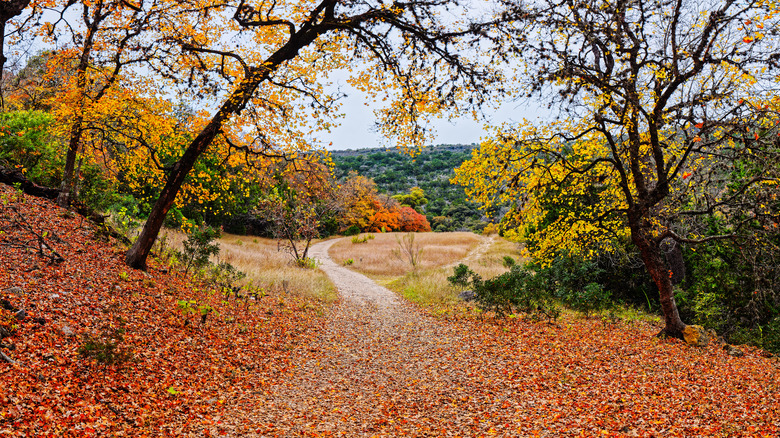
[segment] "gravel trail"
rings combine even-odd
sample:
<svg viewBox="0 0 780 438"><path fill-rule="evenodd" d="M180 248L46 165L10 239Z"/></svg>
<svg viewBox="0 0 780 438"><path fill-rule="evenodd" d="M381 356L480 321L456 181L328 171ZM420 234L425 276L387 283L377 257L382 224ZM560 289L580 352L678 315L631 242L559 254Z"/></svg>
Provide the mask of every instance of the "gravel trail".
<svg viewBox="0 0 780 438"><path fill-rule="evenodd" d="M460 347L461 336L450 323L426 316L390 291L364 276L332 261L326 253L335 240L330 240L313 245L310 255L317 260L338 289L341 299L334 307L323 332L314 345L300 352L300 361L282 384L273 387L264 394L265 401L257 405L242 421L255 430L250 432L240 427L234 429L234 436L338 436L353 437L414 435L419 436L457 436L458 425L481 398L469 381L468 372L460 365L468 361Z"/></svg>

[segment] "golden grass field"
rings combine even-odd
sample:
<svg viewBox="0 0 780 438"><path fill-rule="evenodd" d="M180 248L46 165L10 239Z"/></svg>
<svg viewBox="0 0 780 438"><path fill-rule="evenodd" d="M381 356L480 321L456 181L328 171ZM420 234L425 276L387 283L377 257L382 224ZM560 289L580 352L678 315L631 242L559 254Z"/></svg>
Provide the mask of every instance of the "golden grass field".
<svg viewBox="0 0 780 438"><path fill-rule="evenodd" d="M460 291L449 284L446 277L453 275L453 267L462 261L485 279L504 273L509 269L504 266L504 256L512 256L518 263L522 263L519 245L497 236L486 237L466 232L454 233L420 233L415 235L415 244L423 249L421 261L415 270L408 261L400 259L393 254L400 248L397 238L401 238L405 233L388 233L374 234L375 238L364 243L352 243L351 238L343 238L331 247L330 257L339 263L352 258L353 264L349 267L372 277L412 301L444 311L461 303L457 296Z"/></svg>
<svg viewBox="0 0 780 438"><path fill-rule="evenodd" d="M488 237L468 232L453 232L449 233L414 233L414 250L422 249L417 266L413 266L403 251L403 238L409 233L374 233L372 238L363 243L353 243L351 237L343 237L330 248L329 255L337 264L352 259L349 267L372 278L414 302L440 310L445 311L462 303L456 296L462 291L448 284L447 277L452 275L454 266L462 262L486 279L508 271L504 264L504 256L510 256L522 264L518 245L495 235ZM286 252L277 250L277 240L250 236L223 234L219 240L220 254L212 262L228 262L248 276L241 282L274 294L291 293L329 304L338 298L336 290L325 274L318 269L301 268L293 263L293 258ZM164 230L162 234L169 247L181 250L186 235L176 230ZM286 280L287 292L283 289ZM362 233L359 238L367 236Z"/></svg>
<svg viewBox="0 0 780 438"><path fill-rule="evenodd" d="M248 275L242 282L272 293L291 293L328 303L335 301L337 297L337 292L327 276L321 270L303 268L294 264L292 256L286 252L277 250L277 240L250 236L239 236L224 233L218 241L220 248L220 255L212 261L217 262L227 262ZM186 238L183 233L171 230L164 230L165 234L171 247L181 249L182 243ZM287 291L284 290L284 281L287 281Z"/></svg>
<svg viewBox="0 0 780 438"><path fill-rule="evenodd" d="M364 243L352 243L352 237L342 238L330 248L329 255L336 263L341 263L352 258L351 268L378 280L390 280L411 272L415 269L403 254L398 254L399 246L398 239L402 240L407 233L373 233L374 238ZM452 233L414 233L414 245L422 250L417 270L429 269L453 263L463 258L482 241L482 237L472 233L464 232ZM368 234L363 233L358 236L362 238Z"/></svg>

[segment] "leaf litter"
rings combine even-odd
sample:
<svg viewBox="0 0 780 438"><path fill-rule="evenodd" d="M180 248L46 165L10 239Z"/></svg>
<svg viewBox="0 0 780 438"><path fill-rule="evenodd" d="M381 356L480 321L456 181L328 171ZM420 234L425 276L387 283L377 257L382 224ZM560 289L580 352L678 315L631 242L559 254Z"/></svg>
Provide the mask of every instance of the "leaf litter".
<svg viewBox="0 0 780 438"><path fill-rule="evenodd" d="M323 309L290 295L270 295L257 300L225 299L219 292L153 261L147 273L127 269L122 262L124 249L96 237L96 229L80 217L71 217L47 201L26 197L14 204L35 229L51 232L49 243L65 260L54 264L29 249L0 246L0 292L28 315L19 321L9 309L1 310L0 324L14 328L2 351L17 363L0 362L0 436L131 436L362 437L691 436L777 436L780 432L779 361L754 348L742 347L744 357L730 357L715 342L704 348L689 347L679 341L655 338L658 328L643 322L605 322L566 315L553 325L518 319L436 317L375 285L345 274L319 250L318 257L344 297L330 309ZM132 360L108 365L79 353L86 340L119 337L116 348L132 354ZM205 323L186 323L176 303L184 298L210 304L215 310ZM11 197L12 189L0 185L0 196ZM24 289L22 294L7 292L12 286Z"/></svg>

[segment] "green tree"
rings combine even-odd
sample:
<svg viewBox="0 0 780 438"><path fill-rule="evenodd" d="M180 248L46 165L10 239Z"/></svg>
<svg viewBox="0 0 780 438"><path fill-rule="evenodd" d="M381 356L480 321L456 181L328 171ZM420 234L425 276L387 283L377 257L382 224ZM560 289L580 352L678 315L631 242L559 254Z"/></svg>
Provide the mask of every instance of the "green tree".
<svg viewBox="0 0 780 438"><path fill-rule="evenodd" d="M417 187L413 187L409 190L409 194L404 194L394 195L393 198L397 200L401 205L405 205L410 207L418 211L418 212L422 212L421 208L428 204L428 200L425 196L424 192L421 188Z"/></svg>
<svg viewBox="0 0 780 438"><path fill-rule="evenodd" d="M515 209L509 213L515 224L536 224L548 217L541 200L555 198L558 204L578 213L558 215L554 223L547 225L538 256L551 260L558 249L578 252L587 257L625 236L633 242L658 290L667 335L681 337L686 325L680 318L662 245L667 238L683 245L734 237L745 226L776 214L769 205L750 202L758 193L775 191L777 177L776 114L764 103L760 88L775 81L769 70L777 38L760 30L778 28L764 2L723 0L702 4L688 1L590 0L564 3L542 0L529 9L507 2L508 12L518 17L514 45L501 52L522 57L525 70L517 77L526 78L525 89L530 93L541 93L562 110L566 116L541 128L530 124L499 132L495 141L484 143L471 160L459 169L457 178L477 200L490 204L500 199L514 201ZM705 235L690 227L690 219L707 215L743 218L719 235ZM744 180L727 182L728 169L741 160L750 163L750 172ZM524 238L522 225L516 237Z"/></svg>

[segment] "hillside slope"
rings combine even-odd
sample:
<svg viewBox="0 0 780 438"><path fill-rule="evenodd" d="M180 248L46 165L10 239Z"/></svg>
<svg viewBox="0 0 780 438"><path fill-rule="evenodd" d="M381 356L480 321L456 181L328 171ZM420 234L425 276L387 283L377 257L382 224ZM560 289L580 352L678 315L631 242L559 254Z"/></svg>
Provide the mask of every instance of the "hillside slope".
<svg viewBox="0 0 780 438"><path fill-rule="evenodd" d="M467 200L463 187L451 184L450 180L454 174L454 169L470 158L472 145L441 145L426 147L417 157L411 157L394 148L363 149L331 152L337 178L346 178L351 171L376 181L378 191L392 195L408 193L412 187L419 187L423 189L429 202L423 209L434 231L481 230L487 221L477 205Z"/></svg>
<svg viewBox="0 0 780 438"><path fill-rule="evenodd" d="M292 347L317 334L322 322L312 305L291 297L267 296L258 300L227 297L212 287L189 279L154 260L147 273L128 269L122 262L124 250L105 238L90 222L43 200L23 195L0 183L0 300L0 324L10 336L3 339L1 351L8 360L0 360L0 436L24 437L65 436L203 436L204 430L218 422L224 408L268 387L288 371ZM202 324L200 309L213 309Z"/></svg>

